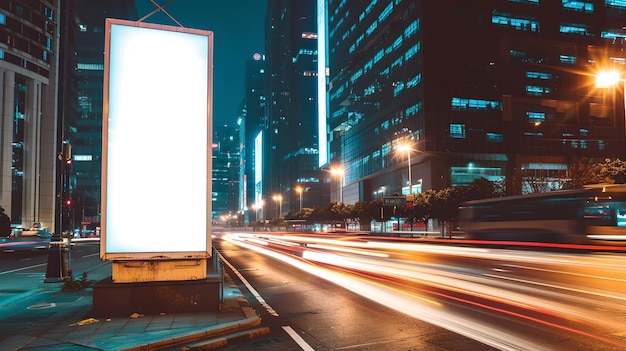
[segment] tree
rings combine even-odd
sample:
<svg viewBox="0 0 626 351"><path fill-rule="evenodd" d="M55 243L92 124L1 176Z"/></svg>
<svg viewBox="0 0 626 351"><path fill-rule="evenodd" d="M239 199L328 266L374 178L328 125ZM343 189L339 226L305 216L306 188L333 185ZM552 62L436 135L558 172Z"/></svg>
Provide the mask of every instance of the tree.
<svg viewBox="0 0 626 351"><path fill-rule="evenodd" d="M626 162L619 159L612 160L607 158L604 162L595 165L594 169L599 179L594 179L596 183L610 183L608 184L617 183L622 184L626 183Z"/></svg>
<svg viewBox="0 0 626 351"><path fill-rule="evenodd" d="M11 233L11 221L9 216L5 213L5 209L0 206L0 237L6 237L10 235Z"/></svg>
<svg viewBox="0 0 626 351"><path fill-rule="evenodd" d="M464 189L463 194L463 200L466 201L504 196L504 192L498 183L490 181L485 178L481 177L481 178L476 179L468 186Z"/></svg>

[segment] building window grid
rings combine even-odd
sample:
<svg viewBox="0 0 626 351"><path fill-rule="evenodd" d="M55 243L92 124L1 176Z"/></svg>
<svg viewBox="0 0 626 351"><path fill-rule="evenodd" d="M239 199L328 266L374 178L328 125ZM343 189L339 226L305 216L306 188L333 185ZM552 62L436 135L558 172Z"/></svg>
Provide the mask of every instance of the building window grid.
<svg viewBox="0 0 626 351"><path fill-rule="evenodd" d="M351 78L351 83L353 84L366 72L372 69L375 64L376 64L386 56L402 47L403 43L403 35L399 35L390 46L385 49L384 48L378 51L372 60L366 62L363 68L358 70ZM384 75L390 73L394 69L403 65L403 61L413 57L421 48L421 42L417 42L402 55L395 59L390 66L380 71L380 73ZM351 54L358 45L358 43L352 45L349 50ZM416 26L415 21L410 24L406 28ZM335 94L338 98L341 94Z"/></svg>
<svg viewBox="0 0 626 351"><path fill-rule="evenodd" d="M527 76L527 78L532 79L536 79L543 80L552 79L552 75L547 73L541 72L536 72ZM560 55L561 62L570 63L570 64L575 62L575 57L567 55ZM492 140L497 140L502 138L502 134L494 133L487 133L489 138ZM385 53L382 49L378 54L377 53L378 58L376 62L380 61L384 57ZM599 140L598 145L601 150L604 146L604 142ZM372 68L372 60L370 60L368 64L368 70ZM582 144L587 144L583 139L580 143L582 148ZM544 92L546 91L550 92L550 88L545 88ZM389 67L385 70L389 73ZM541 135L541 133L537 133L534 135ZM409 86L408 81L407 83L407 89ZM364 158L360 160L363 162ZM386 52L389 53L389 50ZM501 110L501 103L500 108ZM363 163L360 164L363 165Z"/></svg>

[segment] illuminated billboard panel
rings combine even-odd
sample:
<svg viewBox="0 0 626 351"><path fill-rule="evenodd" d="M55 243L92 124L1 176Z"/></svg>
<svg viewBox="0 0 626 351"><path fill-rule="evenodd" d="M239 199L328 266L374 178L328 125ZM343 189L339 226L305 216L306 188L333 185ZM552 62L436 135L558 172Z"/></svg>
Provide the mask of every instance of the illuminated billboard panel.
<svg viewBox="0 0 626 351"><path fill-rule="evenodd" d="M318 41L317 39L318 59L317 75L318 83L317 87L318 93L318 125L319 155L318 166L321 167L325 166L329 160L327 120L328 103L327 100L327 88L329 72L327 64L328 60L327 49L327 35L326 31L327 25L326 15L327 9L325 0L318 0L317 5L317 19Z"/></svg>
<svg viewBox="0 0 626 351"><path fill-rule="evenodd" d="M102 195L102 227L101 256L106 259L194 258L211 256L211 167L212 69L213 33L207 31L112 19L106 19L105 45Z"/></svg>

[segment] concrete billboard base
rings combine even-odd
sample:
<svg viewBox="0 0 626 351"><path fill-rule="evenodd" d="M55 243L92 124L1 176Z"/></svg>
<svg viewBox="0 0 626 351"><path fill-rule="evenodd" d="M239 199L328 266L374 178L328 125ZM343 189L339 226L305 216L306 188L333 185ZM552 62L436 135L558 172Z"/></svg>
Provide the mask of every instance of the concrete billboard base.
<svg viewBox="0 0 626 351"><path fill-rule="evenodd" d="M135 313L146 314L201 312L216 311L220 309L222 296L223 282L221 276L215 275L199 280L126 283L114 283L110 277L96 283L93 289L93 307L92 314L97 317L129 316Z"/></svg>

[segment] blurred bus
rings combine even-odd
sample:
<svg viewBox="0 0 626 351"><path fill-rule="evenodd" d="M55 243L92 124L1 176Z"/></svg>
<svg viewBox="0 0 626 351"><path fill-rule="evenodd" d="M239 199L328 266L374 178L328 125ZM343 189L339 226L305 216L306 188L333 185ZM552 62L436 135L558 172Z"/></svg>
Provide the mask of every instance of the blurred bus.
<svg viewBox="0 0 626 351"><path fill-rule="evenodd" d="M610 185L588 185L579 188L542 193L469 201L460 206L459 227L468 239L546 242L586 244L626 244L626 184L612 184Z"/></svg>

